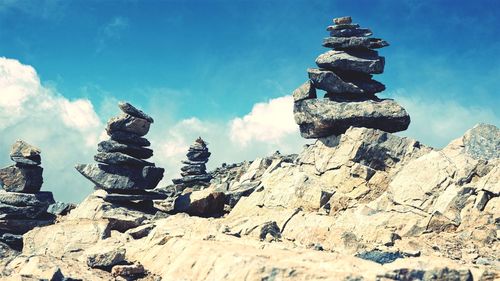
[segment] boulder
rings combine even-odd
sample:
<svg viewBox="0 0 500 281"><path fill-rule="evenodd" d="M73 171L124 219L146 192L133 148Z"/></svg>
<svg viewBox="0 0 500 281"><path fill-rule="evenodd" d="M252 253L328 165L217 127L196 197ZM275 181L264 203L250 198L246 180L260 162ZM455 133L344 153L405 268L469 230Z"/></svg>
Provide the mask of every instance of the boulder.
<svg viewBox="0 0 500 281"><path fill-rule="evenodd" d="M129 144L123 144L118 142L111 139L111 140L102 141L98 145L98 152L104 152L108 153L117 152L121 152L136 158L145 159L149 158L153 156L153 150L143 147L137 145Z"/></svg>
<svg viewBox="0 0 500 281"><path fill-rule="evenodd" d="M111 153L103 152L99 152L94 156L94 160L98 162L113 165L120 165L137 166L141 167L146 166L154 166L154 164L150 162L130 156L124 153L118 152L109 152Z"/></svg>
<svg viewBox="0 0 500 281"><path fill-rule="evenodd" d="M328 37L323 40L323 47L333 48L338 50L349 49L375 49L384 47L389 46L389 43L384 40L378 38L358 37Z"/></svg>
<svg viewBox="0 0 500 281"><path fill-rule="evenodd" d="M111 140L117 141L123 144L128 144L135 145L143 147L147 147L151 145L151 143L147 139L140 136L140 135L128 132L120 131L116 131L112 132L108 132L109 137L110 136Z"/></svg>
<svg viewBox="0 0 500 281"><path fill-rule="evenodd" d="M135 107L129 103L127 102L119 102L118 106L123 112L131 116L139 118L144 119L151 123L154 123L154 121L152 117L140 110Z"/></svg>
<svg viewBox="0 0 500 281"><path fill-rule="evenodd" d="M323 100L313 99L300 101L294 104L294 115L296 123L299 125L301 134L304 138L319 138L334 135L339 135L343 133L351 126L378 129L388 132L396 132L406 130L410 122L410 117L402 107L392 100L383 100L377 101L371 100L359 102L337 102L325 99Z"/></svg>
<svg viewBox="0 0 500 281"><path fill-rule="evenodd" d="M334 72L328 70L309 68L307 73L315 88L323 90L331 94L350 94L351 99L355 99L357 95L361 95L376 99L373 94L384 90L386 88L383 84L368 77L347 77L343 78ZM304 98L299 101L305 100Z"/></svg>
<svg viewBox="0 0 500 281"><path fill-rule="evenodd" d="M208 217L213 216L218 216L222 214L224 209L225 197L224 193L215 191L209 188L199 191L195 191L181 195L175 200L174 211L177 212L184 212L196 216Z"/></svg>
<svg viewBox="0 0 500 281"><path fill-rule="evenodd" d="M317 57L316 61L317 67L333 70L353 71L371 74L379 74L383 72L385 62L384 57L380 57L376 51L368 50L353 50L339 51L331 50Z"/></svg>
<svg viewBox="0 0 500 281"><path fill-rule="evenodd" d="M85 251L86 261L87 265L92 268L109 269L113 266L125 261L125 256L126 250L122 248L109 247L105 248L98 246Z"/></svg>
<svg viewBox="0 0 500 281"><path fill-rule="evenodd" d="M500 158L500 129L494 125L481 123L476 125L471 129L467 131L461 139L464 148L466 153L476 159L488 160Z"/></svg>
<svg viewBox="0 0 500 281"><path fill-rule="evenodd" d="M25 192L32 193L40 191L43 181L43 168L36 166L26 166L20 167L13 165L2 169L0 169L0 186L5 190L9 192Z"/></svg>
<svg viewBox="0 0 500 281"><path fill-rule="evenodd" d="M300 87L293 91L292 96L295 102L302 100L309 99L314 99L317 97L316 94L316 90L310 80L308 80L308 81L301 85Z"/></svg>
<svg viewBox="0 0 500 281"><path fill-rule="evenodd" d="M130 115L126 114L121 114L121 115L111 118L108 122L106 129L109 136L114 132L118 131L122 131L132 133L141 136L143 136L147 134L149 130L151 122L141 118L134 117Z"/></svg>
<svg viewBox="0 0 500 281"><path fill-rule="evenodd" d="M162 168L152 166L138 167L126 167L113 165L97 164L78 164L75 168L84 176L95 184L100 188L108 190L132 190L153 189L163 177L164 169Z"/></svg>

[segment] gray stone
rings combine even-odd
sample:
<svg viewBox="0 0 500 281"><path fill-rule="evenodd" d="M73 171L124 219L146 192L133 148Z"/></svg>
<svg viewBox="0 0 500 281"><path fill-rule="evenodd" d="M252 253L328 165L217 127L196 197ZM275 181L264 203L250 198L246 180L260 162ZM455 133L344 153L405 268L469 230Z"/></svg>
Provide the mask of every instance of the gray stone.
<svg viewBox="0 0 500 281"><path fill-rule="evenodd" d="M154 121L152 117L140 110L135 107L129 103L125 102L119 102L118 106L123 112L127 114L135 117L144 119L151 123L154 123Z"/></svg>
<svg viewBox="0 0 500 281"><path fill-rule="evenodd" d="M208 152L208 149L202 150L198 150L190 149L187 154L188 160L193 161L207 161L211 154L212 153Z"/></svg>
<svg viewBox="0 0 500 281"><path fill-rule="evenodd" d="M111 273L114 277L122 276L123 277L132 277L136 276L141 275L145 272L144 267L140 264L133 264L131 265L117 265L112 268Z"/></svg>
<svg viewBox="0 0 500 281"><path fill-rule="evenodd" d="M39 148L33 146L21 140L17 140L13 145L10 154L11 157L20 157L29 158L27 159L37 156L39 156L41 152Z"/></svg>
<svg viewBox="0 0 500 281"><path fill-rule="evenodd" d="M113 266L125 261L125 255L126 251L122 248L105 248L93 253L88 253L87 256L86 262L89 267L94 268L109 269Z"/></svg>
<svg viewBox="0 0 500 281"><path fill-rule="evenodd" d="M299 87L293 91L292 96L294 100L294 102L307 99L313 99L317 97L316 92L316 90L310 80L308 80L308 81L304 83Z"/></svg>
<svg viewBox="0 0 500 281"><path fill-rule="evenodd" d="M59 202L55 202L48 207L47 212L54 215L59 216L63 216L67 214L76 207L76 205L72 203Z"/></svg>
<svg viewBox="0 0 500 281"><path fill-rule="evenodd" d="M494 125L486 124L481 124L476 125L471 129L466 132L463 137L463 141L465 148L466 153L477 159L488 160L500 158L500 129Z"/></svg>
<svg viewBox="0 0 500 281"><path fill-rule="evenodd" d="M0 190L0 203L10 205L23 207L24 206L30 206L43 207L47 208L47 207L55 202L53 197L52 192L39 192L31 194L32 193L27 193L7 192L3 190Z"/></svg>
<svg viewBox="0 0 500 281"><path fill-rule="evenodd" d="M136 158L120 152L113 152L109 153L103 152L99 152L94 156L94 160L101 163L119 165L142 166L154 166L154 163L149 162L141 159Z"/></svg>
<svg viewBox="0 0 500 281"><path fill-rule="evenodd" d="M136 134L127 132L120 131L116 131L114 132L108 133L112 140L114 140L124 144L129 144L144 147L150 146L151 144L147 139L140 136Z"/></svg>
<svg viewBox="0 0 500 281"><path fill-rule="evenodd" d="M331 50L317 57L316 64L321 68L332 70L355 71L370 74L378 74L383 73L385 61L384 57L380 57L376 51L368 50L361 50L339 51Z"/></svg>
<svg viewBox="0 0 500 281"><path fill-rule="evenodd" d="M362 28L356 28L352 29L346 29L334 30L330 31L330 36L335 37L367 37L372 35L373 34L371 30L370 29Z"/></svg>
<svg viewBox="0 0 500 281"><path fill-rule="evenodd" d="M130 229L125 232L126 233L130 235L135 239L140 239L147 236L156 226L155 224L149 224L145 225L142 225L136 228ZM168 216L169 215L161 212L156 213L159 214L165 214L167 218Z"/></svg>
<svg viewBox="0 0 500 281"><path fill-rule="evenodd" d="M94 183L97 187L108 190L132 190L136 189L140 190L147 189L153 189L163 177L164 169L162 168L152 166L138 167L125 167L113 165L97 164L80 164L75 167L81 174Z"/></svg>
<svg viewBox="0 0 500 281"><path fill-rule="evenodd" d="M338 24L336 25L328 26L326 30L329 31L335 30L348 29L353 29L361 27L358 25L360 24Z"/></svg>
<svg viewBox="0 0 500 281"><path fill-rule="evenodd" d="M8 245L13 249L20 251L22 250L22 235L17 234L5 233L1 235L0 236L0 242L2 242Z"/></svg>
<svg viewBox="0 0 500 281"><path fill-rule="evenodd" d="M198 185L196 184L204 183L202 184L206 183L210 181L212 177L208 174L203 174L205 175L190 175L186 176L181 179L174 179L172 180L174 184L183 184L187 186Z"/></svg>
<svg viewBox="0 0 500 281"><path fill-rule="evenodd" d="M24 218L33 219L38 217L46 212L47 208L46 206L16 206L0 203L0 219L4 219L17 218L21 219Z"/></svg>
<svg viewBox="0 0 500 281"><path fill-rule="evenodd" d="M380 92L385 89L385 85L366 76L362 78L358 77L349 77L350 81L344 80L338 75L331 71L313 68L308 68L308 74L315 88L323 90L331 94L351 94L367 96L373 96L374 93Z"/></svg>
<svg viewBox="0 0 500 281"><path fill-rule="evenodd" d="M153 156L153 150L148 148L143 147L131 144L123 144L113 140L107 140L99 143L98 146L98 152L105 152L109 153L114 152L119 152L124 153L133 157L141 159L145 159L149 158Z"/></svg>
<svg viewBox="0 0 500 281"><path fill-rule="evenodd" d="M114 132L118 131L122 131L136 134L140 136L144 136L148 133L151 123L145 119L134 117L130 115L126 114L122 114L112 118L108 121L106 129L109 136Z"/></svg>
<svg viewBox="0 0 500 281"><path fill-rule="evenodd" d="M188 165L181 167L181 171L183 172L192 173L199 173L205 171L206 171L206 165L202 163L203 164Z"/></svg>
<svg viewBox="0 0 500 281"><path fill-rule="evenodd" d="M0 231L3 231L15 234L23 234L36 227L41 227L55 223L53 218L45 218L43 219L10 219L4 220L6 219L0 219Z"/></svg>
<svg viewBox="0 0 500 281"><path fill-rule="evenodd" d="M31 193L38 192L42 186L43 180L42 174L43 172L43 168L36 166L26 166L20 167L13 165L2 169L0 169L0 184L6 191L13 192L27 192Z"/></svg>
<svg viewBox="0 0 500 281"><path fill-rule="evenodd" d="M162 200L168 197L166 194L150 192L143 192L145 193L135 194L119 194L115 193L103 195L97 195L95 196L101 198L104 200L108 202L124 202L137 200L138 201L143 201Z"/></svg>
<svg viewBox="0 0 500 281"><path fill-rule="evenodd" d="M314 99L300 101L294 104L294 115L296 123L300 126L301 135L305 138L318 138L333 135L339 135L343 133L351 126L378 129L388 132L396 132L406 130L410 122L410 117L402 107L392 100L385 100L375 101L371 100L359 102L337 102L325 99L323 100Z"/></svg>
<svg viewBox="0 0 500 281"><path fill-rule="evenodd" d="M358 37L328 37L323 40L323 46L325 47L337 49L355 49L359 48L372 49L382 48L390 45L384 40L378 38Z"/></svg>
<svg viewBox="0 0 500 281"><path fill-rule="evenodd" d="M334 18L333 21L334 24L351 24L352 22L352 18L349 16L343 16L345 17Z"/></svg>
<svg viewBox="0 0 500 281"><path fill-rule="evenodd" d="M10 158L19 165L21 166L28 165L28 166L32 165L36 166L41 164L41 156L39 155L28 158L15 156L11 156Z"/></svg>

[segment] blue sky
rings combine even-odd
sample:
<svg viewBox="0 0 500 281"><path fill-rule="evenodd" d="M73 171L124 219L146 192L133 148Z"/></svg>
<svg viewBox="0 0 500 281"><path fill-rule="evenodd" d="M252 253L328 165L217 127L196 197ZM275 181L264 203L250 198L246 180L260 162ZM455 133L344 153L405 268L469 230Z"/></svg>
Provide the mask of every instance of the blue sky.
<svg viewBox="0 0 500 281"><path fill-rule="evenodd" d="M176 162L189 141L197 135L207 135L215 151L212 165L249 159L280 149L289 152L298 152L303 143L296 130L278 128L290 128L289 114L279 117L282 99L307 79L306 68L314 66L314 59L326 49L321 46L322 38L327 36L325 29L333 17L351 15L355 22L372 29L375 37L386 39L392 45L379 51L386 59L385 73L374 78L386 84L387 90L379 96L395 98L404 105L412 117L410 129L400 135L419 139L429 145L441 147L480 121L499 125L500 43L498 39L500 6L497 1L289 1L108 1L0 0L0 56L33 68L42 88L49 92L49 100L59 100L59 109L63 116L68 105L87 117L69 122L63 118L60 129L47 132L29 122L34 114L27 114L14 120L4 108L4 128L0 127L0 164L9 164L6 152L14 138L24 138L46 147L47 157L59 156L49 148L57 141L56 146L85 151L73 157L70 151L65 151L65 163L46 163L47 183L54 187L61 200L80 200L89 190L68 192L50 171L66 172L64 165L78 161L90 161L96 147L81 148L76 140L102 132L104 122L117 112L115 101L127 100L152 114L156 120L150 136L162 149L155 160L167 166ZM76 132L68 124L81 124L82 120L91 124ZM83 186L88 183L73 176L65 182ZM8 102L0 88L0 104ZM268 122L276 122L269 128L258 129ZM75 141L61 140L71 135L75 135ZM275 120L285 120L283 127ZM169 170L175 171L178 167L173 164ZM230 150L226 142L233 142Z"/></svg>

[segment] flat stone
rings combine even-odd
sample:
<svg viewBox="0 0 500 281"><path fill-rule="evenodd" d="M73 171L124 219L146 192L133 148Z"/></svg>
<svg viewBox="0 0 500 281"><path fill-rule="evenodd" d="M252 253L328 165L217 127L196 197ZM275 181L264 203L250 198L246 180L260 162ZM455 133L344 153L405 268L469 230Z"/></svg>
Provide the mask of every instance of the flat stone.
<svg viewBox="0 0 500 281"><path fill-rule="evenodd" d="M148 133L150 126L150 122L144 119L135 117L127 114L122 114L112 118L108 121L107 125L106 130L109 136L116 131L122 131L136 134L140 136L144 136Z"/></svg>
<svg viewBox="0 0 500 281"><path fill-rule="evenodd" d="M136 194L118 194L114 193L110 194L96 194L96 197L102 198L106 201L111 202L124 202L137 200L138 201L143 201L162 200L167 198L168 196L166 194L160 193L148 192L144 192L146 193Z"/></svg>
<svg viewBox="0 0 500 281"><path fill-rule="evenodd" d="M384 40L378 38L358 37L328 37L323 40L323 46L325 47L339 49L354 49L358 48L373 49L382 48L390 45Z"/></svg>
<svg viewBox="0 0 500 281"><path fill-rule="evenodd" d="M20 218L20 219L24 218L33 219L38 217L47 211L47 206L16 206L0 203L0 219L13 218Z"/></svg>
<svg viewBox="0 0 500 281"><path fill-rule="evenodd" d="M184 176L195 175L202 175L207 174L206 171L206 170L199 169L197 168L193 168L186 171L181 172L181 176L186 177Z"/></svg>
<svg viewBox="0 0 500 281"><path fill-rule="evenodd" d="M385 89L385 85L368 77L353 77L346 76L349 80L342 78L334 72L322 69L308 68L308 74L315 88L320 89L332 94L350 94L367 95L371 96L375 93L383 91Z"/></svg>
<svg viewBox="0 0 500 281"><path fill-rule="evenodd" d="M208 161L208 159L205 159L201 161L182 160L181 163L188 165L199 165L203 164L203 165L207 163Z"/></svg>
<svg viewBox="0 0 500 281"><path fill-rule="evenodd" d="M328 26L326 30L329 31L335 30L348 29L353 29L361 27L358 25L360 24L338 24L336 25Z"/></svg>
<svg viewBox="0 0 500 281"><path fill-rule="evenodd" d="M42 172L43 174L43 168L36 166L26 166L20 167L13 165L2 169L0 169L0 184L6 191L13 192L25 192L32 193L40 191L43 181Z"/></svg>
<svg viewBox="0 0 500 281"><path fill-rule="evenodd" d="M151 123L154 123L154 121L152 117L140 110L135 107L129 103L127 102L119 102L118 106L123 112L127 114L135 117L144 119Z"/></svg>
<svg viewBox="0 0 500 281"><path fill-rule="evenodd" d="M48 213L58 216L63 216L67 214L77 206L76 204L71 203L59 202L59 201L50 205L47 210Z"/></svg>
<svg viewBox="0 0 500 281"><path fill-rule="evenodd" d="M0 203L16 206L21 206L19 207L28 206L47 207L52 204L55 203L52 192L48 192L26 193L8 192L4 190L0 190Z"/></svg>
<svg viewBox="0 0 500 281"><path fill-rule="evenodd" d="M334 18L333 21L334 24L351 24L352 22L352 18L349 16L343 16L345 17Z"/></svg>
<svg viewBox="0 0 500 281"><path fill-rule="evenodd" d="M11 156L10 158L19 165L40 165L41 163L41 157L39 154L38 156L34 156L30 158L20 157L15 156Z"/></svg>
<svg viewBox="0 0 500 281"><path fill-rule="evenodd" d="M98 146L98 152L105 152L109 153L114 152L120 152L131 156L137 158L141 159L145 159L149 158L153 156L153 150L148 148L143 147L131 144L123 144L113 140L107 140L99 143Z"/></svg>
<svg viewBox="0 0 500 281"><path fill-rule="evenodd" d="M206 165L202 163L203 164L189 165L188 165L181 167L181 171L184 172L193 172L206 171Z"/></svg>
<svg viewBox="0 0 500 281"><path fill-rule="evenodd" d="M115 190L153 189L163 177L164 169L162 168L152 166L138 167L126 167L114 165L96 164L80 164L75 167L81 174L94 183L97 187L108 190Z"/></svg>
<svg viewBox="0 0 500 281"><path fill-rule="evenodd" d="M123 276L127 277L131 277L144 274L144 267L140 264L134 264L132 265L117 265L112 268L111 273L114 277Z"/></svg>
<svg viewBox="0 0 500 281"><path fill-rule="evenodd" d="M294 115L296 123L300 126L301 135L305 138L317 138L342 134L350 127L362 127L378 129L388 132L396 132L406 130L410 122L410 118L404 108L392 100L385 100L375 101L371 100L359 102L337 102L326 99L321 100L317 99L311 100L304 100L294 104Z"/></svg>
<svg viewBox="0 0 500 281"><path fill-rule="evenodd" d="M136 158L120 152L113 152L109 153L103 152L99 152L94 156L94 160L101 163L119 165L143 166L154 166L154 163L149 162L141 159Z"/></svg>
<svg viewBox="0 0 500 281"><path fill-rule="evenodd" d="M124 144L128 144L135 145L143 147L147 147L151 145L151 144L147 139L140 136L136 134L122 131L115 131L107 134L111 137L111 139Z"/></svg>
<svg viewBox="0 0 500 281"><path fill-rule="evenodd" d="M317 97L316 90L313 85L312 81L308 80L299 87L293 91L292 96L294 100L294 102L307 99L314 99Z"/></svg>
<svg viewBox="0 0 500 281"><path fill-rule="evenodd" d="M356 28L352 29L348 28L350 29L344 29L334 30L330 31L330 36L335 37L367 37L372 35L373 34L371 30L370 29L362 28Z"/></svg>
<svg viewBox="0 0 500 281"><path fill-rule="evenodd" d="M331 50L317 57L316 63L320 68L324 68L330 70L355 71L370 74L378 74L383 73L385 61L384 57L380 57L376 51L368 50L361 50L339 51Z"/></svg>
<svg viewBox="0 0 500 281"><path fill-rule="evenodd" d="M23 234L36 227L40 227L52 224L54 223L54 219L50 219L46 218L42 219L14 219L10 218L8 219L0 219L0 231L3 231L15 234Z"/></svg>
<svg viewBox="0 0 500 281"><path fill-rule="evenodd" d="M212 179L211 175L207 174L203 174L205 175L192 175L186 176L181 179L174 179L171 181L175 184L182 184L188 186L197 185L195 184L202 183L208 183Z"/></svg>

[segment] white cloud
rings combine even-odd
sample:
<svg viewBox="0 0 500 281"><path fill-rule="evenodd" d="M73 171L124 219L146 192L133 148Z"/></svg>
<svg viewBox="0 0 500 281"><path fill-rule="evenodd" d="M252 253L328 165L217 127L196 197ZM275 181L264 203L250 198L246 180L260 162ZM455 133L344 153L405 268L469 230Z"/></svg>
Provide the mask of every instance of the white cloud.
<svg viewBox="0 0 500 281"><path fill-rule="evenodd" d="M128 19L120 16L116 16L109 21L100 28L97 39L98 44L97 47L97 52L100 52L105 49L109 41L116 40L120 39L124 31L128 28L129 24Z"/></svg>
<svg viewBox="0 0 500 281"><path fill-rule="evenodd" d="M0 163L4 166L12 164L8 156L12 143L17 139L22 139L42 149L42 164L44 168L44 184L43 189L53 191L58 200L76 201L81 199L91 191L91 187L73 168L76 163L90 161L103 127L90 101L85 99L69 100L58 93L53 89L43 86L36 72L31 66L25 65L16 60L0 57Z"/></svg>

